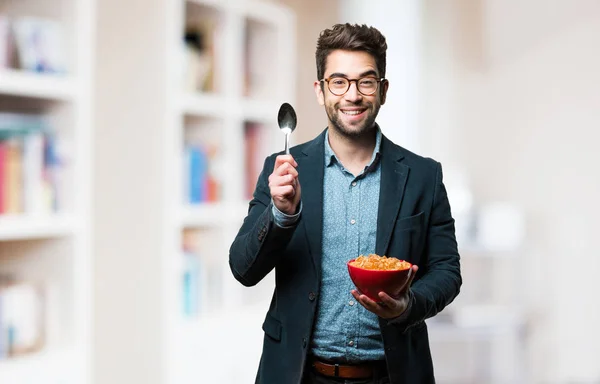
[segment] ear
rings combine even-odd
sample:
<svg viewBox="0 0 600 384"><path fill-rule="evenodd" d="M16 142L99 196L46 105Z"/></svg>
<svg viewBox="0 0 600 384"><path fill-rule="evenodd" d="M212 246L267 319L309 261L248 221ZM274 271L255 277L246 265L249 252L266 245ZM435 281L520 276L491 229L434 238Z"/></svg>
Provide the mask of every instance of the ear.
<svg viewBox="0 0 600 384"><path fill-rule="evenodd" d="M323 84L321 82L317 81L315 81L314 84L314 89L319 105L323 106L324 104L324 96L321 84Z"/></svg>
<svg viewBox="0 0 600 384"><path fill-rule="evenodd" d="M389 82L388 80L384 80L381 85L381 95L380 93L381 99L381 105L385 104L386 99L387 91L389 87Z"/></svg>

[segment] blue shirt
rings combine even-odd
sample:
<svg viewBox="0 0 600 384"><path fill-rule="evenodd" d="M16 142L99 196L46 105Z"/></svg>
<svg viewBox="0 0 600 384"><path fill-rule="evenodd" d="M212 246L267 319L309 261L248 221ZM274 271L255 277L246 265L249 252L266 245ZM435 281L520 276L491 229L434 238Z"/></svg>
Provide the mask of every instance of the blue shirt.
<svg viewBox="0 0 600 384"><path fill-rule="evenodd" d="M377 128L376 144L370 162L360 174L356 177L342 165L329 145L327 131L325 136L324 175L322 277L316 320L311 345L313 354L323 359L352 362L384 359L384 351L378 317L360 305L350 293L355 287L348 274L346 263L357 256L375 253L377 220L381 173L379 161L382 132ZM293 225L302 212L291 216L282 214L273 206L276 223L281 226Z"/></svg>

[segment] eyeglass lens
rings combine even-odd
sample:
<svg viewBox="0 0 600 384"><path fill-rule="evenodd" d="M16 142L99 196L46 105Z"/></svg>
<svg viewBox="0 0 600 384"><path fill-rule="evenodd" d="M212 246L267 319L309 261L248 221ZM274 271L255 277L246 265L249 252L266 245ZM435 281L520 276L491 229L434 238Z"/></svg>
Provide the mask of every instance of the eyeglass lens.
<svg viewBox="0 0 600 384"><path fill-rule="evenodd" d="M346 93L350 87L352 81L356 82L358 91L364 95L371 95L376 92L378 86L378 82L376 78L372 77L367 77L359 79L354 79L350 80L342 77L335 77L328 80L328 86L331 92L336 95L340 96Z"/></svg>

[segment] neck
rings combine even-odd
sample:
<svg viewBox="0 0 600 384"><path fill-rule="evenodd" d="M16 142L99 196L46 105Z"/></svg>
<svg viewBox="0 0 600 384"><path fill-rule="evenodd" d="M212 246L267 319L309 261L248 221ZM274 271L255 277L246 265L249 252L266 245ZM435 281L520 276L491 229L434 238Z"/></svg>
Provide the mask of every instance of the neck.
<svg viewBox="0 0 600 384"><path fill-rule="evenodd" d="M341 134L335 129L330 128L328 132L329 138L329 144L340 162L349 170L356 175L361 172L371 159L372 157L376 142L376 128L370 130L363 135L353 137L349 137Z"/></svg>

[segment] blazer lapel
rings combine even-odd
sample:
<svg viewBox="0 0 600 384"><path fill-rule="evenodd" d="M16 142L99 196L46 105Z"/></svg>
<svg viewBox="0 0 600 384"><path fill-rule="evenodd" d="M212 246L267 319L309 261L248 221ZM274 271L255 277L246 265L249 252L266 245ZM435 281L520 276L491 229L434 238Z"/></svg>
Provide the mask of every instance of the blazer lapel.
<svg viewBox="0 0 600 384"><path fill-rule="evenodd" d="M376 244L376 254L383 256L387 251L396 219L398 215L404 193L404 191L410 168L400 162L404 156L399 147L395 145L384 136L381 145L381 173L380 192L378 212Z"/></svg>
<svg viewBox="0 0 600 384"><path fill-rule="evenodd" d="M310 251L317 274L320 280L321 270L322 238L323 216L323 194L324 172L324 146L325 130L323 133L316 138L304 148L303 153L304 157L297 159L299 171L299 176L301 188L302 212L302 221L304 225Z"/></svg>

